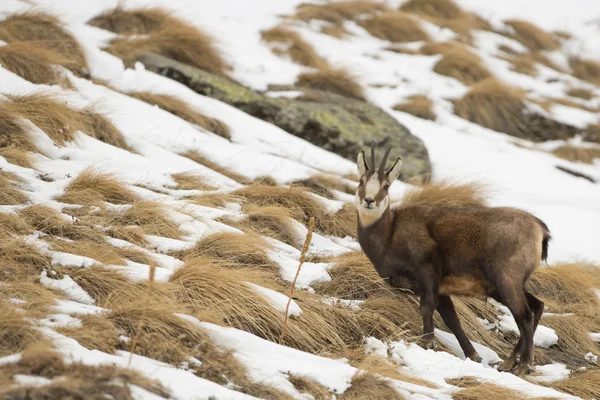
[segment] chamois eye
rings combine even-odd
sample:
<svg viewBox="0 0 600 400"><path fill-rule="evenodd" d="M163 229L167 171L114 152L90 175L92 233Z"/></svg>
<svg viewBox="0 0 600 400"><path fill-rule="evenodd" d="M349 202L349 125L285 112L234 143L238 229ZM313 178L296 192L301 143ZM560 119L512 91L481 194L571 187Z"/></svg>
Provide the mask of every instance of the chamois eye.
<svg viewBox="0 0 600 400"><path fill-rule="evenodd" d="M391 185L387 184L385 185L384 185L383 189L386 190L388 190L390 186Z"/></svg>
<svg viewBox="0 0 600 400"><path fill-rule="evenodd" d="M364 185L364 180L362 179L359 180L359 185Z"/></svg>

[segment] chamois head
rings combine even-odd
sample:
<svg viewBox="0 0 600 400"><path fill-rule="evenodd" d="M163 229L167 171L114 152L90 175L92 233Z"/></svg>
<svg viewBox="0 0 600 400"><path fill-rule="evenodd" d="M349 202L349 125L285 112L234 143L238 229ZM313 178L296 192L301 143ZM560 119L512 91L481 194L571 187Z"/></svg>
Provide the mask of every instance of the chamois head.
<svg viewBox="0 0 600 400"><path fill-rule="evenodd" d="M398 178L402 162L399 156L393 166L389 169L385 171L385 167L392 145L387 150L377 170L375 166L375 156L374 143L371 144L371 157L370 164L368 164L363 150L358 154L357 161L358 169L360 177L359 185L355 197L355 204L359 213L359 218L361 225L365 226L369 225L379 219L389 205L389 200L388 191L391 184Z"/></svg>

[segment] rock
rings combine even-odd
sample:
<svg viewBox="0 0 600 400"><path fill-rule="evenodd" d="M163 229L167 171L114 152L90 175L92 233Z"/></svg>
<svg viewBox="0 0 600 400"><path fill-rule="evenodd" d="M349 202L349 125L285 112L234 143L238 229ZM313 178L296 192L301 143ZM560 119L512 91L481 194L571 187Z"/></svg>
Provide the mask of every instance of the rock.
<svg viewBox="0 0 600 400"><path fill-rule="evenodd" d="M394 142L394 154L402 157L404 163L401 179L427 180L431 172L431 166L426 148L420 139L414 136L389 114L369 103L326 92L308 89L293 89L303 91L304 95L297 98L271 97L243 86L233 81L155 54L145 54L138 57L138 61L142 62L146 68L182 83L196 92L225 102L251 115L276 125L283 129L316 145L354 161L359 151L368 147L374 138L376 145L376 150L383 151L390 143Z"/></svg>

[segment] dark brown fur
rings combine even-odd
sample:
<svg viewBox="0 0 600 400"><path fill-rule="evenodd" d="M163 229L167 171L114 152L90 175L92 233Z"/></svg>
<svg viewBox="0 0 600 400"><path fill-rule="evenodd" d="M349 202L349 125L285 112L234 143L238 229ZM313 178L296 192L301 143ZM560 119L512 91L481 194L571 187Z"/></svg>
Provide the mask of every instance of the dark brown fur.
<svg viewBox="0 0 600 400"><path fill-rule="evenodd" d="M361 224L359 214L358 233L359 243L381 277L385 279L393 286L411 290L420 297L421 311L423 317L425 345L430 349L433 345L433 312L436 308L446 324L456 336L466 356L476 361L480 358L460 326L450 295L468 295L480 297L491 297L507 306L515 318L521 334L521 338L503 368L510 371L517 365L516 358L521 357L518 372L525 372L532 366L533 336L543 309L543 303L524 289L525 283L540 261L547 257L550 234L545 223L527 212L513 208L409 206L392 209L388 206L380 217L366 227ZM379 171L367 169L363 177L377 173L383 185L387 177L381 166ZM364 190L358 187L359 208L364 200Z"/></svg>

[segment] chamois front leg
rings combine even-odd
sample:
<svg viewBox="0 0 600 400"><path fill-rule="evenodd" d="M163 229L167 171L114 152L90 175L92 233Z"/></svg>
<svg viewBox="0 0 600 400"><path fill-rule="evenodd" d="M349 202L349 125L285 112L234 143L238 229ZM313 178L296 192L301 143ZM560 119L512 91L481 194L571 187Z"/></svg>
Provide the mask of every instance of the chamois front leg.
<svg viewBox="0 0 600 400"><path fill-rule="evenodd" d="M419 280L420 292L420 310L423 321L423 328L422 347L426 349L436 349L437 345L435 341L434 330L434 322L433 317L437 304L439 284L438 280L432 265L430 264L425 264L421 270L421 276Z"/></svg>

